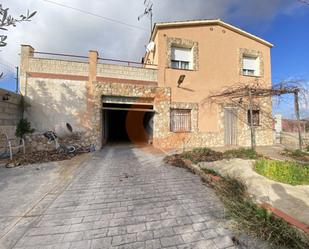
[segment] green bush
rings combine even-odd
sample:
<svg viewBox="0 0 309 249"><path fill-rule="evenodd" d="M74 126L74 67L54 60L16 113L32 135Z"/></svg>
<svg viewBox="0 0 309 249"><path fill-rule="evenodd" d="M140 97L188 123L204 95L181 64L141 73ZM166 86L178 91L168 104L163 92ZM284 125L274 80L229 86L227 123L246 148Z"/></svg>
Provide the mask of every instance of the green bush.
<svg viewBox="0 0 309 249"><path fill-rule="evenodd" d="M20 138L22 138L27 134L33 133L35 129L31 128L31 124L26 118L22 118L18 123L16 129L15 135Z"/></svg>
<svg viewBox="0 0 309 249"><path fill-rule="evenodd" d="M234 149L225 151L223 154L224 154L224 158L230 159L233 158L252 159L257 159L261 157L261 156L257 154L255 150L246 148L240 148L238 149Z"/></svg>
<svg viewBox="0 0 309 249"><path fill-rule="evenodd" d="M256 172L273 180L294 185L309 184L309 166L300 164L294 162L282 161L269 160L261 159L256 162L254 167Z"/></svg>

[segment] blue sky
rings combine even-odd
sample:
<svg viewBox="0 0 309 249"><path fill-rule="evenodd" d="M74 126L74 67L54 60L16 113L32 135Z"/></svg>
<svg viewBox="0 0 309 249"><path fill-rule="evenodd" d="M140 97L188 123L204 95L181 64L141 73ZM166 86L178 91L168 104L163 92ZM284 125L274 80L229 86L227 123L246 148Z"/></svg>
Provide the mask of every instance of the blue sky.
<svg viewBox="0 0 309 249"><path fill-rule="evenodd" d="M274 44L274 46L271 51L272 59L272 81L274 83L289 79L301 79L309 82L309 4L308 6L304 6L292 14L281 13L277 15L269 22L254 23L248 25L244 24L240 21L235 21L234 24L239 26L248 31L269 41ZM294 116L293 103L293 98L290 96L286 96L280 103L279 105L274 102L273 107L273 113L282 113L284 116L289 118ZM304 117L309 117L307 107L303 106L302 111Z"/></svg>
<svg viewBox="0 0 309 249"><path fill-rule="evenodd" d="M225 21L267 40L275 45L272 51L272 81L277 82L293 78L309 80L309 5L300 3L296 0L174 0L153 0L155 21L164 21L215 18L221 18ZM21 24L9 32L8 45L0 53L0 70L6 72L4 79L0 81L0 87L15 90L15 67L19 62L18 52L21 44L30 44L40 51L45 51L69 53L85 55L89 49L97 49L101 55L111 58L139 61L144 52L144 47L147 43L149 35L146 30L134 30L117 24L79 13L73 10L59 7L42 0L3 0L3 5L11 8L13 15L23 13L26 9L37 10L38 14L31 23ZM138 23L137 16L143 12L143 0L130 0L130 5L125 8L123 7L127 0L91 0L87 1L81 0L52 0L54 1L96 13L148 29L149 25L147 18ZM274 105L273 112L283 114L287 117L293 117L292 98L286 97L280 105ZM112 33L104 32L112 29Z"/></svg>

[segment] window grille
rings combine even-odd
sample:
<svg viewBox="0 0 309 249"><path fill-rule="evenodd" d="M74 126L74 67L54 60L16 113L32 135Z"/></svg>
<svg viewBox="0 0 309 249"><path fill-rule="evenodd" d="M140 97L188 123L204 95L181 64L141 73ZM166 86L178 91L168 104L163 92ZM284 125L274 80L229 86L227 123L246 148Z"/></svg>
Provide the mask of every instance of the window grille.
<svg viewBox="0 0 309 249"><path fill-rule="evenodd" d="M174 132L191 132L191 110L185 109L172 109L171 112L171 131Z"/></svg>

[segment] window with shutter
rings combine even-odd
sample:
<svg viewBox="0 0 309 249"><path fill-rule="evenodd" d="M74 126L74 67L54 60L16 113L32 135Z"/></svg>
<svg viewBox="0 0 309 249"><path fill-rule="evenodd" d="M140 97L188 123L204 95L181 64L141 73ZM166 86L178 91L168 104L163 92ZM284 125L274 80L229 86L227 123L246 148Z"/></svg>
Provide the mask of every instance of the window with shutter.
<svg viewBox="0 0 309 249"><path fill-rule="evenodd" d="M171 67L175 69L192 69L192 49L188 48L172 47L171 52L172 53L171 58Z"/></svg>
<svg viewBox="0 0 309 249"><path fill-rule="evenodd" d="M243 75L252 76L258 76L259 74L259 59L258 57L244 56L243 57Z"/></svg>
<svg viewBox="0 0 309 249"><path fill-rule="evenodd" d="M185 109L172 109L171 112L171 122L170 127L172 132L191 132L191 110Z"/></svg>
<svg viewBox="0 0 309 249"><path fill-rule="evenodd" d="M252 110L253 118L253 126L259 126L260 124L260 111L258 110ZM248 121L248 125L251 125L251 114L249 109L247 113Z"/></svg>

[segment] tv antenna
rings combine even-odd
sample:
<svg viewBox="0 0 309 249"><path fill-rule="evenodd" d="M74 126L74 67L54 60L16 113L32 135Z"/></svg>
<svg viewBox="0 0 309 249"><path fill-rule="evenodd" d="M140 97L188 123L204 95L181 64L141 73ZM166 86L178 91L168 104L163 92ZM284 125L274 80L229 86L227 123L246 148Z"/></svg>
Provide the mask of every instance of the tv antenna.
<svg viewBox="0 0 309 249"><path fill-rule="evenodd" d="M145 8L144 13L138 17L138 21L139 21L145 16L149 17L150 21L150 28L151 26L150 32L152 32L153 20L153 2L150 0L144 0L144 4Z"/></svg>

